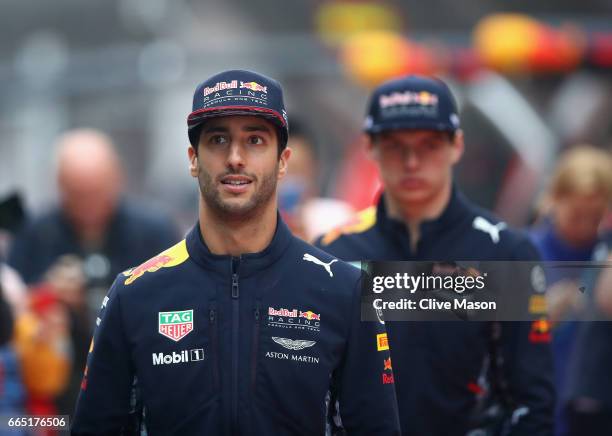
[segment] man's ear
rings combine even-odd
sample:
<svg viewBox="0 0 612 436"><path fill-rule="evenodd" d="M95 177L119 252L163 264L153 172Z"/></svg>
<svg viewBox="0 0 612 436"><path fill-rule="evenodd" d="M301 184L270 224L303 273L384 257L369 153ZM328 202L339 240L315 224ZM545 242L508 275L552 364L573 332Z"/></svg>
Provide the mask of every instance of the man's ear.
<svg viewBox="0 0 612 436"><path fill-rule="evenodd" d="M291 148L287 146L281 153L279 159L279 165L278 178L279 180L283 178L287 172L288 168L288 162L292 152Z"/></svg>
<svg viewBox="0 0 612 436"><path fill-rule="evenodd" d="M197 177L198 175L198 164L197 160L198 158L197 153L194 147L190 145L188 148L188 156L190 164L189 165L189 171L191 176L193 177Z"/></svg>
<svg viewBox="0 0 612 436"><path fill-rule="evenodd" d="M453 148L452 161L453 165L459 161L463 155L464 151L464 135L462 130L456 130L453 142Z"/></svg>

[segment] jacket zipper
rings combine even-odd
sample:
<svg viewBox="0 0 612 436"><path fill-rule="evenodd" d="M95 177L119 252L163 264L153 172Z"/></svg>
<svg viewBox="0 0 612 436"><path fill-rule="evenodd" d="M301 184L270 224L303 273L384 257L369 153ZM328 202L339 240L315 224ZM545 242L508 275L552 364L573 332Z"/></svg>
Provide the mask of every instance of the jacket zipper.
<svg viewBox="0 0 612 436"><path fill-rule="evenodd" d="M216 389L219 387L219 371L218 348L218 343L217 320L217 310L215 302L211 302L211 306L209 310L209 325L210 329L211 341L213 364L213 382Z"/></svg>
<svg viewBox="0 0 612 436"><path fill-rule="evenodd" d="M232 394L231 398L232 412L232 433L238 435L239 433L239 417L238 413L239 393L238 389L239 349L239 278L238 271L240 263L240 257L231 259L232 280L231 285L232 309Z"/></svg>
<svg viewBox="0 0 612 436"><path fill-rule="evenodd" d="M251 389L254 393L255 387L257 364L258 350L259 340L260 318L260 302L259 299L256 303L256 306L254 310L254 324L252 345L251 368Z"/></svg>

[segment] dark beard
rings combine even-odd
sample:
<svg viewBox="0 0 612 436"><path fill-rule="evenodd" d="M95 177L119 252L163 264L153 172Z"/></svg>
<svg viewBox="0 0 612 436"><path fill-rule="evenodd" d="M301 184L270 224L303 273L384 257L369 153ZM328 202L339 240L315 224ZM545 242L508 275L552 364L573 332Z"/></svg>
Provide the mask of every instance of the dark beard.
<svg viewBox="0 0 612 436"><path fill-rule="evenodd" d="M209 173L200 166L198 170L198 180L200 189L201 197L213 214L224 220L235 221L237 220L242 221L252 219L258 215L276 192L278 171L279 167L277 162L274 172L264 175L259 188L245 204L239 205L228 204L222 200L218 189ZM258 179L255 176L237 171L229 170L220 177L231 174L239 174L249 176L255 183Z"/></svg>

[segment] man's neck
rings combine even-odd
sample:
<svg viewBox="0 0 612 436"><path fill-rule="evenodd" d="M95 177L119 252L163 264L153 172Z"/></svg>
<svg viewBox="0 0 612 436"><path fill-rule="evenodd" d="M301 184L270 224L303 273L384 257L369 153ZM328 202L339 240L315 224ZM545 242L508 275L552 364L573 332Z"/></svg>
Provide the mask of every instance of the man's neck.
<svg viewBox="0 0 612 436"><path fill-rule="evenodd" d="M449 183L433 198L420 202L399 203L389 195L384 196L388 216L397 220L404 222L410 234L411 247L414 252L420 238L420 226L423 221L436 219L441 216L448 204L452 193L452 184Z"/></svg>
<svg viewBox="0 0 612 436"><path fill-rule="evenodd" d="M204 241L211 253L219 255L228 255L237 256L248 253L256 253L264 250L272 241L277 225L277 214L275 201L273 202L258 214L247 219L230 219L215 214L200 201L199 213L200 231Z"/></svg>

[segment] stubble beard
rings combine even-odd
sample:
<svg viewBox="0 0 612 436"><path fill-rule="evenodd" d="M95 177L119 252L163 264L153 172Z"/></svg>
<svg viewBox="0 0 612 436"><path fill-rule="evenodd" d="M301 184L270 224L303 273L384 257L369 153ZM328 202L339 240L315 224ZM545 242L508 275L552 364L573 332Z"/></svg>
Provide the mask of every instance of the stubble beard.
<svg viewBox="0 0 612 436"><path fill-rule="evenodd" d="M276 192L277 184L277 178L279 166L277 162L274 171L263 176L259 187L246 202L239 204L234 203L223 200L213 178L206 170L201 167L198 170L198 181L202 200L211 212L219 218L224 220L233 221L242 221L252 219L261 214ZM224 175L233 174L238 174L247 175L252 179L254 184L258 180L255 176L248 174L230 170Z"/></svg>

